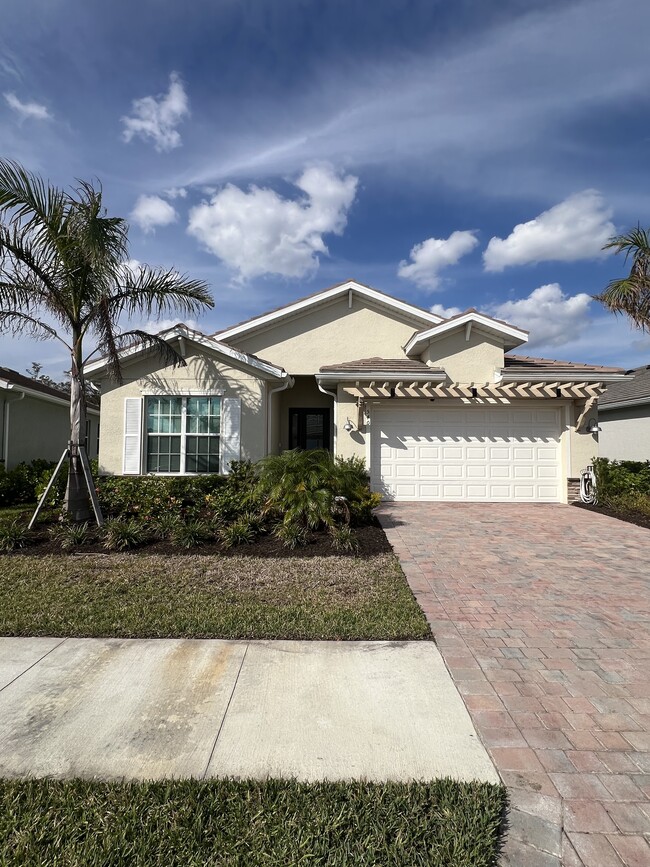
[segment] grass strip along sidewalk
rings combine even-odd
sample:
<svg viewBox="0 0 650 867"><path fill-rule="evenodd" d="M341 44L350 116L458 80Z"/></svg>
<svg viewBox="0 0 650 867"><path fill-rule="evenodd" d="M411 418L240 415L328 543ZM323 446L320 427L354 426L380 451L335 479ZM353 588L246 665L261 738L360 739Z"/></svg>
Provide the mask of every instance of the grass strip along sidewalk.
<svg viewBox="0 0 650 867"><path fill-rule="evenodd" d="M241 639L403 640L432 638L429 627L408 586L398 562L391 553L365 558L337 557L286 558L224 557L186 554L173 556L113 554L99 555L30 557L26 555L2 557L0 576L0 634L18 636L137 637L175 637Z"/></svg>
<svg viewBox="0 0 650 867"><path fill-rule="evenodd" d="M448 780L420 783L321 782L311 784L274 779L263 781L229 780L126 783L39 780L21 781L0 780L0 864L25 867L47 864L113 867L161 867L218 865L222 867L276 867L280 865L364 865L486 867L494 864L505 797L503 788L484 783L461 784Z"/></svg>

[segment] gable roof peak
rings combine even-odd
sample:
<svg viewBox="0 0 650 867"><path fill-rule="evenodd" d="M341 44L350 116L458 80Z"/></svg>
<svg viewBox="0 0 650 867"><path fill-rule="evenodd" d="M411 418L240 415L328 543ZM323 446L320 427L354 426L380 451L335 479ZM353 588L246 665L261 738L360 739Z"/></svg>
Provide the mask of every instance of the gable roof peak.
<svg viewBox="0 0 650 867"><path fill-rule="evenodd" d="M220 340L228 340L265 327L281 319L335 299L347 292L352 292L368 300L400 312L424 324L433 325L443 322L443 318L409 302L404 301L358 281L351 279L331 286L317 292L248 319L214 333L213 337Z"/></svg>
<svg viewBox="0 0 650 867"><path fill-rule="evenodd" d="M464 325L470 327L475 324L484 330L498 334L504 339L504 348L510 350L528 341L528 332L501 320L496 319L473 308L469 309L440 322L425 330L415 333L404 348L406 355L422 351L424 345L439 338Z"/></svg>

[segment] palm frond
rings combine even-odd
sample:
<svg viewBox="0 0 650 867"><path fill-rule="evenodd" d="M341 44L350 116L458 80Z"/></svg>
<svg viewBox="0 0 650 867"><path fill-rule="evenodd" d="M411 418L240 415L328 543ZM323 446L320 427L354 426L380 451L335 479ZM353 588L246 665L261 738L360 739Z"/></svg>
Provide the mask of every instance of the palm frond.
<svg viewBox="0 0 650 867"><path fill-rule="evenodd" d="M22 285L28 296L22 303L33 303L38 299L47 306L51 301L59 310L63 307L62 300L60 273L57 260L53 254L50 245L34 243L29 231L18 225L8 226L0 225L0 274L5 284L14 284L14 292L19 292ZM10 299L13 292L6 288L7 296L0 289L0 302L9 306L18 306L18 302L12 303Z"/></svg>
<svg viewBox="0 0 650 867"><path fill-rule="evenodd" d="M129 316L136 314L148 316L154 313L163 314L178 312L182 315L194 315L206 308L214 308L214 301L205 282L201 280L192 279L172 269L154 268L144 265L134 269L123 263L118 277L116 289L108 300L111 314L117 316L124 313Z"/></svg>
<svg viewBox="0 0 650 867"><path fill-rule="evenodd" d="M637 226L628 232L611 238L608 241L603 247L603 249L614 249L616 253L625 253L625 262L631 254L635 259L638 256L644 256L650 259L650 231Z"/></svg>
<svg viewBox="0 0 650 867"><path fill-rule="evenodd" d="M614 313L627 315L637 327L643 330L650 328L650 232L638 226L628 232L610 239L603 249L614 249L616 253L623 253L626 263L631 256L632 263L629 275L626 278L611 280L603 292L593 297Z"/></svg>
<svg viewBox="0 0 650 867"><path fill-rule="evenodd" d="M39 236L46 235L61 225L66 209L66 194L61 190L46 182L38 176L26 170L16 161L0 159L0 213L11 212L11 222L22 222L24 226L32 230Z"/></svg>
<svg viewBox="0 0 650 867"><path fill-rule="evenodd" d="M117 334L105 332L104 339L99 341L98 352L106 359L109 376L120 384L122 382L121 367L121 354L124 350L137 347L145 351L149 350L156 352L165 366L180 367L187 366L184 358L164 339L154 334L138 329L134 329Z"/></svg>
<svg viewBox="0 0 650 867"><path fill-rule="evenodd" d="M0 333L5 332L10 332L15 335L25 334L35 339L45 340L54 338L63 344L67 349L71 351L70 345L63 339L55 328L44 322L40 319L22 311L16 310L0 310Z"/></svg>

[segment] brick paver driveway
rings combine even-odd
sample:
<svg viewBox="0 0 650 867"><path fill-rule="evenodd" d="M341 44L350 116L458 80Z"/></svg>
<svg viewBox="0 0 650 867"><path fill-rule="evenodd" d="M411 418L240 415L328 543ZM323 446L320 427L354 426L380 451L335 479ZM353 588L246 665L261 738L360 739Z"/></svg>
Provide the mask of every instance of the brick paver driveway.
<svg viewBox="0 0 650 867"><path fill-rule="evenodd" d="M430 622L439 647L478 730L511 793L510 831L502 863L520 866L561 864L597 867L650 864L650 531L575 507L558 505L468 504L391 504L382 508L380 518L417 597Z"/></svg>

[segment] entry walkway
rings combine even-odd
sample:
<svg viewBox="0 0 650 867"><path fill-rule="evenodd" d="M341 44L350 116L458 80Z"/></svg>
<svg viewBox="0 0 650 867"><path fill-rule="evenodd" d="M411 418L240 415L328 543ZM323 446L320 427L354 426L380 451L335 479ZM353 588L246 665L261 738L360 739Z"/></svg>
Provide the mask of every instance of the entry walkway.
<svg viewBox="0 0 650 867"><path fill-rule="evenodd" d="M293 776L305 780L337 779L404 780L450 776L454 779L499 782L494 767L475 732L466 709L433 642L342 642L0 638L0 776L38 776L99 778L103 779L234 776L241 777Z"/></svg>
<svg viewBox="0 0 650 867"><path fill-rule="evenodd" d="M524 867L552 867L561 863L570 867L649 867L650 859L650 531L572 506L546 505L418 503L383 506L379 516L415 594L429 620L439 648L480 734L509 790L512 807L509 838L502 863Z"/></svg>

